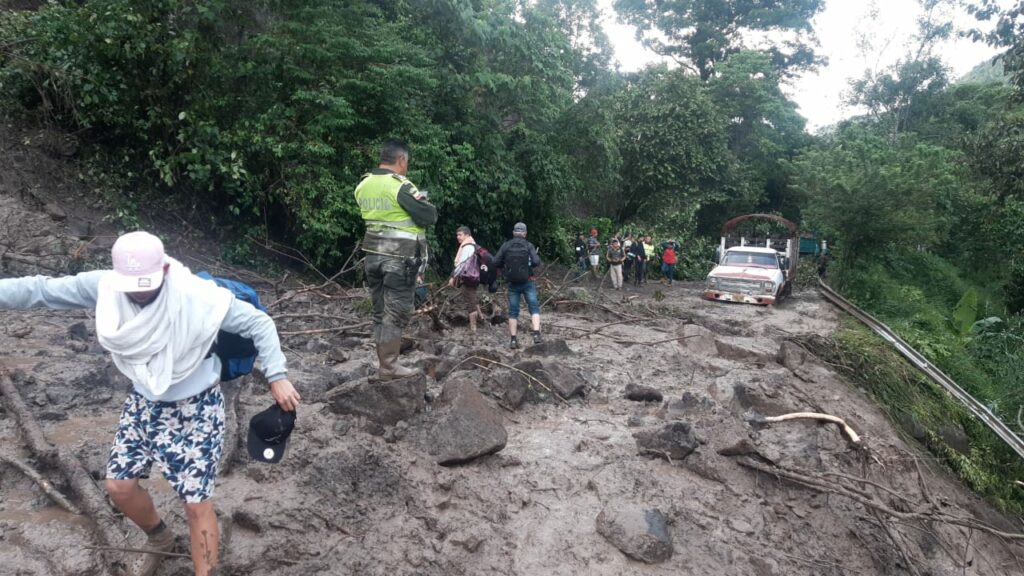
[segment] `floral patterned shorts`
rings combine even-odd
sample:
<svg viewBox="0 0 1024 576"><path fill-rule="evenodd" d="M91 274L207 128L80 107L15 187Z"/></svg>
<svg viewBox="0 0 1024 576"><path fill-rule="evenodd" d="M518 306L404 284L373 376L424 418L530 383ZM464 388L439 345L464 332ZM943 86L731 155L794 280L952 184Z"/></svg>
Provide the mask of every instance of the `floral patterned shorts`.
<svg viewBox="0 0 1024 576"><path fill-rule="evenodd" d="M219 386L215 386L197 395L177 402L151 401L133 391L125 402L107 467L107 478L119 480L148 478L152 463L157 463L164 476L185 503L200 503L212 497L218 464L222 453L225 428L224 400Z"/></svg>

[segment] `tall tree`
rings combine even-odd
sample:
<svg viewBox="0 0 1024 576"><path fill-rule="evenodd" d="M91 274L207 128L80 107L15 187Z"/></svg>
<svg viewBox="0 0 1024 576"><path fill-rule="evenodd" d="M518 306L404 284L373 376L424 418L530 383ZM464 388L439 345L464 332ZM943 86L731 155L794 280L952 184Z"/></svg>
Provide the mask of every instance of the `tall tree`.
<svg viewBox="0 0 1024 576"><path fill-rule="evenodd" d="M728 148L726 121L714 105L702 84L691 76L659 66L644 71L633 79L619 106L616 122L621 132L619 147L622 157L622 188L621 203L617 211L617 221L627 221L637 216L662 221L677 219L685 225L702 205L722 199L721 188L734 164Z"/></svg>
<svg viewBox="0 0 1024 576"><path fill-rule="evenodd" d="M637 38L663 56L670 57L698 73L703 81L710 78L718 64L731 54L746 49L761 50L769 54L776 69L787 75L818 64L821 60L814 52L816 41L810 20L824 7L824 0L616 0L614 6L624 21L637 26Z"/></svg>

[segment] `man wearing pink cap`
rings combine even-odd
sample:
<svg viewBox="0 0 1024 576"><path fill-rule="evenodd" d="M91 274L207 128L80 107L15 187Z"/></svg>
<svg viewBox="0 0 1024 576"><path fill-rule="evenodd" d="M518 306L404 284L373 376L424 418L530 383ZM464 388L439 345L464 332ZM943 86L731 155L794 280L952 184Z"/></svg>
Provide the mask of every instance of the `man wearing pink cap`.
<svg viewBox="0 0 1024 576"><path fill-rule="evenodd" d="M116 506L149 536L146 548L165 553L174 548L174 536L161 519L147 491L139 485L139 479L147 477L155 462L183 502L190 533L195 575L207 576L217 563L219 534L212 496L224 438L224 403L220 388L221 361L212 351L220 329L252 339L275 401L286 411L295 411L301 398L286 376L286 363L272 318L230 292L192 274L183 264L165 255L162 241L147 232L133 232L119 237L112 249L113 270L94 271L58 278L39 276L0 280L0 308L95 309L97 340L111 355L116 367L132 381L133 389L125 403L108 462L106 488ZM133 568L133 575L152 576L163 556L141 553Z"/></svg>

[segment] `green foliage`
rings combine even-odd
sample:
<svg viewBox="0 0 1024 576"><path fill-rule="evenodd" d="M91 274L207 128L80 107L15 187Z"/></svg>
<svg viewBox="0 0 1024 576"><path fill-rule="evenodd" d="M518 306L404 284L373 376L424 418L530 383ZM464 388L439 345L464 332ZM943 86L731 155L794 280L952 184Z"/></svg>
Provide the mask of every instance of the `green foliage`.
<svg viewBox="0 0 1024 576"><path fill-rule="evenodd" d="M1007 311L1012 314L1019 314L1024 313L1024 262L1017 262L1011 269L1009 277L1004 287L1004 295L1006 303Z"/></svg>
<svg viewBox="0 0 1024 576"><path fill-rule="evenodd" d="M719 186L726 180L731 161L727 146L726 119L720 115L700 82L691 77L657 66L638 75L620 105L617 122L621 129L620 148L623 162L622 173L622 203L616 215L619 221L628 221L638 217L654 221L681 210L695 210L703 204L723 199Z"/></svg>
<svg viewBox="0 0 1024 576"><path fill-rule="evenodd" d="M961 336L967 336L970 332L976 321L978 313L978 291L972 288L968 290L957 304L953 311L952 319L952 326L955 332Z"/></svg>
<svg viewBox="0 0 1024 576"><path fill-rule="evenodd" d="M858 126L851 126L820 147L809 149L793 162L794 186L810 199L805 214L810 227L837 241L838 253L848 266L857 266L892 243L923 247L932 246L942 240L948 225L943 207L948 205L959 188L960 178L957 155L950 150L921 143L910 136L893 142Z"/></svg>
<svg viewBox="0 0 1024 576"><path fill-rule="evenodd" d="M766 33L777 36L782 40L765 48L775 68L783 72L793 73L816 65L819 60L814 53L811 20L824 6L823 0L776 0L757 2L748 1L732 2L725 0L669 0L654 2L647 0L616 0L614 7L626 21L638 27L638 36L658 53L688 62L704 81L716 71L716 66L730 55L749 46L750 38Z"/></svg>

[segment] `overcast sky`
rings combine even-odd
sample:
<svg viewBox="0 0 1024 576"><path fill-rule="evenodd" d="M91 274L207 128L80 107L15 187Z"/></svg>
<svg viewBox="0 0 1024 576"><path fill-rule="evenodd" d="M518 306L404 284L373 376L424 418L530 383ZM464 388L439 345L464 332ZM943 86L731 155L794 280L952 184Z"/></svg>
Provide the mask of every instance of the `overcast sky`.
<svg viewBox="0 0 1024 576"><path fill-rule="evenodd" d="M858 113L852 109L844 108L841 101L850 79L861 77L866 69L880 69L896 60L906 53L917 27L916 20L921 11L917 0L826 0L825 9L812 21L820 43L818 53L828 58L828 65L793 82L785 91L799 106L800 111L808 120L808 129L812 131ZM635 41L635 29L618 23L611 7L613 0L601 0L606 12L605 27L613 45L622 70L631 72L659 59ZM954 79L964 74L977 64L997 53L990 46L958 39L939 46L939 54L951 68ZM873 47L866 53L857 46L858 38L869 37ZM964 26L974 25L973 19L964 14L954 20ZM873 9L878 16L873 19L868 16Z"/></svg>

